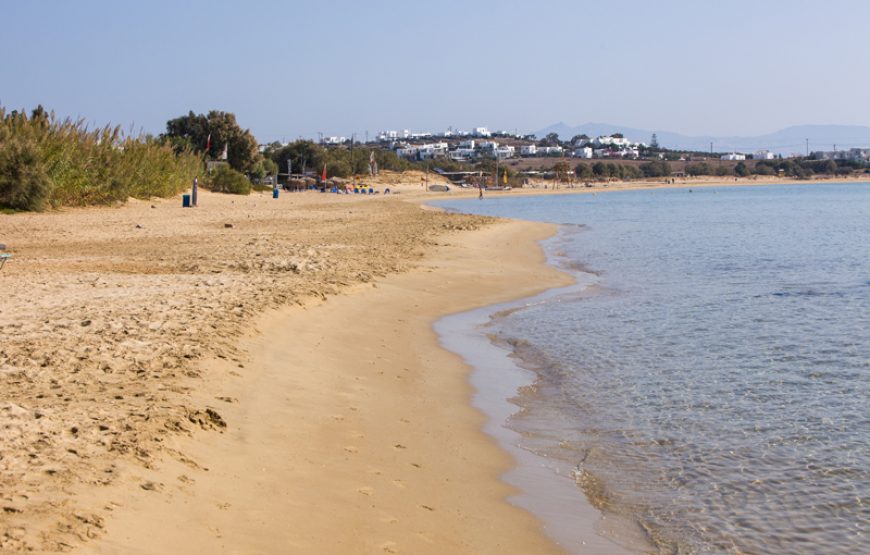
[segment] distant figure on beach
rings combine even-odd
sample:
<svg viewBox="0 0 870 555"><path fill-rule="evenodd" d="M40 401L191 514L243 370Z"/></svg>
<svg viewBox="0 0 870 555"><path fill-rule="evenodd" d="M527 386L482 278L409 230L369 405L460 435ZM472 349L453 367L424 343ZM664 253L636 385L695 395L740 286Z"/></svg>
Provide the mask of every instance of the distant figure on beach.
<svg viewBox="0 0 870 555"><path fill-rule="evenodd" d="M479 200L482 200L483 198L483 188L482 184L479 184Z"/></svg>

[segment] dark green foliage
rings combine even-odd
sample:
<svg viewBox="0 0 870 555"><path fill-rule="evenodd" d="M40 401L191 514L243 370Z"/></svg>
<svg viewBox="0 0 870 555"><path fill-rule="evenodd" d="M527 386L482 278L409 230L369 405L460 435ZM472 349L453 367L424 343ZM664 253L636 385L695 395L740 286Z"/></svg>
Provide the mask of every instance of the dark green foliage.
<svg viewBox="0 0 870 555"><path fill-rule="evenodd" d="M221 165L216 168L209 178L209 188L215 192L244 195L249 195L252 189L251 181L243 174L233 169L227 165Z"/></svg>
<svg viewBox="0 0 870 555"><path fill-rule="evenodd" d="M741 161L734 167L734 173L741 177L745 177L751 174L745 162Z"/></svg>
<svg viewBox="0 0 870 555"><path fill-rule="evenodd" d="M348 161L340 160L332 160L326 163L326 173L328 177L340 177L345 178L351 176L351 167Z"/></svg>
<svg viewBox="0 0 870 555"><path fill-rule="evenodd" d="M588 164L581 162L575 166L575 175L580 179L589 179L593 177L592 170Z"/></svg>
<svg viewBox="0 0 870 555"><path fill-rule="evenodd" d="M685 170L686 174L692 176L709 175L713 175L713 169L708 163L704 162L697 162L697 163L686 164Z"/></svg>
<svg viewBox="0 0 870 555"><path fill-rule="evenodd" d="M226 145L228 155L227 160L232 168L245 173L254 171L256 164L261 158L256 140L249 130L243 130L238 124L233 113L212 110L207 115L190 112L186 115L168 121L166 133L162 136L177 149L189 149L198 153L204 153L209 159L219 159ZM208 136L211 135L211 144L208 145Z"/></svg>
<svg viewBox="0 0 870 555"><path fill-rule="evenodd" d="M640 165L640 170L644 177L666 177L671 175L671 171L670 164L665 161L654 161L646 163Z"/></svg>
<svg viewBox="0 0 870 555"><path fill-rule="evenodd" d="M399 171L425 167L425 162L416 165L400 158L392 151L358 146L354 146L352 156L349 146L326 148L311 141L300 140L284 146L277 144L270 145L265 152L265 156L275 162L280 172L286 173L288 168L288 159L291 163L292 174L311 172L319 176L327 163L327 177L346 177L352 174L365 175L369 173L370 156L373 151L378 170ZM450 162L438 160L437 164L440 168Z"/></svg>
<svg viewBox="0 0 870 555"><path fill-rule="evenodd" d="M3 146L0 150L0 207L9 208L17 210L30 210L39 211L43 210L50 196L52 185L44 169L44 165L40 160L38 149L34 143L16 138L3 140Z"/></svg>

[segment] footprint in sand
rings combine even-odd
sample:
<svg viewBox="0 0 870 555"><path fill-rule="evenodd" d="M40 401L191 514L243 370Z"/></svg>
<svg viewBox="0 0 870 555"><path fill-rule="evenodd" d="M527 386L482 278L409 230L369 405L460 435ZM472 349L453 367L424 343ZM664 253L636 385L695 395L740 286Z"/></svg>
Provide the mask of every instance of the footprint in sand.
<svg viewBox="0 0 870 555"><path fill-rule="evenodd" d="M361 487L357 489L357 492L364 495L369 496L370 496L374 493L374 489L370 487L366 486L365 487Z"/></svg>
<svg viewBox="0 0 870 555"><path fill-rule="evenodd" d="M406 487L402 481L403 480L395 479L397 480L392 480L392 484L398 488L402 489L406 489Z"/></svg>
<svg viewBox="0 0 870 555"><path fill-rule="evenodd" d="M356 447L352 446L345 446L344 449L346 452L354 454L358 452L358 450Z"/></svg>
<svg viewBox="0 0 870 555"><path fill-rule="evenodd" d="M400 553L398 546L395 542L389 541L381 545L382 551L389 553Z"/></svg>

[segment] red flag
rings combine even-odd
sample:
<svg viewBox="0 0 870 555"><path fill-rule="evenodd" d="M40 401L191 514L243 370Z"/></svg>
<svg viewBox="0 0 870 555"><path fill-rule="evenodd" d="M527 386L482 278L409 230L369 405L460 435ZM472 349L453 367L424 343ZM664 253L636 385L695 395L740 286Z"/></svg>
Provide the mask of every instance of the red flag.
<svg viewBox="0 0 870 555"><path fill-rule="evenodd" d="M326 165L325 163L324 165L321 180L323 182L325 182L327 178Z"/></svg>
<svg viewBox="0 0 870 555"><path fill-rule="evenodd" d="M209 134L207 138L207 144L205 149L207 153L210 149L211 145L211 134Z"/></svg>

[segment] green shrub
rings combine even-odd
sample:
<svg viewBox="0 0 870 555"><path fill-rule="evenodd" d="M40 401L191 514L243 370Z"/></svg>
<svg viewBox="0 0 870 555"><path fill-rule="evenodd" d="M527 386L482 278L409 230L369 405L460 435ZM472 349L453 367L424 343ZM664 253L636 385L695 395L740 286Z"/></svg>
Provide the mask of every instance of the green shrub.
<svg viewBox="0 0 870 555"><path fill-rule="evenodd" d="M230 168L228 165L222 165L215 170L210 177L209 182L210 189L215 192L234 194L247 195L251 193L252 187L250 180L243 174Z"/></svg>
<svg viewBox="0 0 870 555"><path fill-rule="evenodd" d="M0 207L22 210L30 210L39 211L43 210L51 193L52 185L39 158L38 151L35 144L17 139L3 141L0 150Z"/></svg>
<svg viewBox="0 0 870 555"><path fill-rule="evenodd" d="M124 201L130 196L141 198L173 196L188 187L194 178L202 174L202 160L186 149L176 153L168 142L147 137L125 137L118 127L107 127L89 131L82 121L58 121L39 106L30 117L14 111L9 114L0 106L0 157L4 165L0 173L0 205L38 211L47 204L54 206L83 206Z"/></svg>

